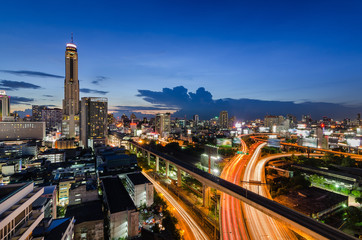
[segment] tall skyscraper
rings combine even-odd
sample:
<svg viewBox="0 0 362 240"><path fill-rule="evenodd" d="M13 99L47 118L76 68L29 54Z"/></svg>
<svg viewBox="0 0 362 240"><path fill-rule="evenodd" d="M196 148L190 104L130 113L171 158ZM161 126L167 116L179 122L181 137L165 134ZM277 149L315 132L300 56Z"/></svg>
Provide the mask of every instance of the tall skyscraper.
<svg viewBox="0 0 362 240"><path fill-rule="evenodd" d="M4 90L0 90L0 121L3 121L10 116L10 100L9 96L6 95L6 91Z"/></svg>
<svg viewBox="0 0 362 240"><path fill-rule="evenodd" d="M162 137L167 137L171 130L170 122L171 123L170 117L170 113L158 113L160 114L156 114L155 125L155 131Z"/></svg>
<svg viewBox="0 0 362 240"><path fill-rule="evenodd" d="M219 124L221 129L228 129L228 112L226 111L221 111L220 113L219 120Z"/></svg>
<svg viewBox="0 0 362 240"><path fill-rule="evenodd" d="M80 131L81 141L82 145L86 147L93 147L93 143L98 142L106 143L105 142L107 131L107 122L108 112L107 108L108 102L107 98L95 97L83 97L81 103L81 119L80 117L81 125Z"/></svg>
<svg viewBox="0 0 362 240"><path fill-rule="evenodd" d="M68 138L73 138L79 135L79 91L78 68L78 61L77 46L73 42L73 37L72 41L66 45L65 58L65 76L64 89L63 110L62 135Z"/></svg>

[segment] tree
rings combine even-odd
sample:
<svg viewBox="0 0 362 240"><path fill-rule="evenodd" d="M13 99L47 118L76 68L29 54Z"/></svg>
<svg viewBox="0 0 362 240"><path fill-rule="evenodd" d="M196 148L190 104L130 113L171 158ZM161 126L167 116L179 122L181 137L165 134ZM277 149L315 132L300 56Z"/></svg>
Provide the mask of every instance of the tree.
<svg viewBox="0 0 362 240"><path fill-rule="evenodd" d="M297 186L299 185L303 187L304 188L308 188L311 184L311 182L303 177L304 176L298 175L294 177L291 180L291 185L293 186Z"/></svg>
<svg viewBox="0 0 362 240"><path fill-rule="evenodd" d="M165 227L166 231L167 231L172 235L173 239L181 239L181 236L179 231L176 227L177 222L178 222L176 218L172 216L170 212L166 210L165 212L164 210L164 216L165 216L162 221L162 225Z"/></svg>
<svg viewBox="0 0 362 240"><path fill-rule="evenodd" d="M160 233L160 228L158 223L155 223L154 226L151 227L151 230L155 233Z"/></svg>
<svg viewBox="0 0 362 240"><path fill-rule="evenodd" d="M269 175L278 174L277 170L273 169L274 168L270 168L269 167L268 172Z"/></svg>
<svg viewBox="0 0 362 240"><path fill-rule="evenodd" d="M362 195L361 191L356 190L352 190L351 194L352 192L352 196L353 194L356 198L360 198Z"/></svg>
<svg viewBox="0 0 362 240"><path fill-rule="evenodd" d="M354 167L356 163L355 159L353 159L349 156L344 158L343 158L341 162L341 166L348 167Z"/></svg>
<svg viewBox="0 0 362 240"><path fill-rule="evenodd" d="M164 147L165 152L172 154L176 153L177 152L181 151L181 147L179 146L178 142L170 142L172 143L168 143L165 147L165 149Z"/></svg>

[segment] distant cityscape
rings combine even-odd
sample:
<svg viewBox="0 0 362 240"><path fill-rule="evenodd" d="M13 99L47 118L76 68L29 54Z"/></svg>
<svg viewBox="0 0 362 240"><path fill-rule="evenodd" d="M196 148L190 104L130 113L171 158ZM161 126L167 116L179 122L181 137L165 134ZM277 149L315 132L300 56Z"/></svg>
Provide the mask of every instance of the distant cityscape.
<svg viewBox="0 0 362 240"><path fill-rule="evenodd" d="M134 114L115 117L108 109L108 99L102 96L80 97L80 83L78 77L78 49L72 38L65 48L65 75L62 108L52 108L47 105L32 105L32 115L21 117L12 110L12 102L5 89L0 92L0 239L224 239L274 239L354 239L362 236L362 169L362 122L360 113L356 111L354 119L335 120L327 116L317 119L307 113L303 116L266 114L263 119L243 120L229 115L228 111L215 112L212 119L202 119L197 111L191 118L177 118L168 112L157 113L151 118L139 118Z"/></svg>

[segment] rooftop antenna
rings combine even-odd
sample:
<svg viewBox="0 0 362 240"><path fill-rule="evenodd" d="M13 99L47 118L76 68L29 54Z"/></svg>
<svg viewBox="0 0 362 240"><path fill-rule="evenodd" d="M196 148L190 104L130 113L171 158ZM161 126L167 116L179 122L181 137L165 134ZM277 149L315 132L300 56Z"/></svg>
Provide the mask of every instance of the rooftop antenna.
<svg viewBox="0 0 362 240"><path fill-rule="evenodd" d="M73 31L71 34L71 43L73 43Z"/></svg>

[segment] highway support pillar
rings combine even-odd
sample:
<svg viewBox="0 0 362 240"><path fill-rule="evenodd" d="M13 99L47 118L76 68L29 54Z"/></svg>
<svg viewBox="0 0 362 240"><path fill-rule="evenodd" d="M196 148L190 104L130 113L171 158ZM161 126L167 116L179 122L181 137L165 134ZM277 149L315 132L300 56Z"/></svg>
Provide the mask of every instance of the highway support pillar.
<svg viewBox="0 0 362 240"><path fill-rule="evenodd" d="M209 207L210 199L210 192L211 188L205 184L203 184L203 207L209 208L207 207Z"/></svg>
<svg viewBox="0 0 362 240"><path fill-rule="evenodd" d="M148 163L147 161L148 165L150 165L150 153L151 152L147 151L147 159Z"/></svg>
<svg viewBox="0 0 362 240"><path fill-rule="evenodd" d="M145 152L144 148L143 150L142 148L142 156L143 158L146 157Z"/></svg>
<svg viewBox="0 0 362 240"><path fill-rule="evenodd" d="M159 158L160 157L156 156L156 172L159 172Z"/></svg>
<svg viewBox="0 0 362 240"><path fill-rule="evenodd" d="M166 161L166 177L170 176L169 175L169 161Z"/></svg>
<svg viewBox="0 0 362 240"><path fill-rule="evenodd" d="M178 167L177 172L177 187L181 187L182 185L181 168L180 170Z"/></svg>

